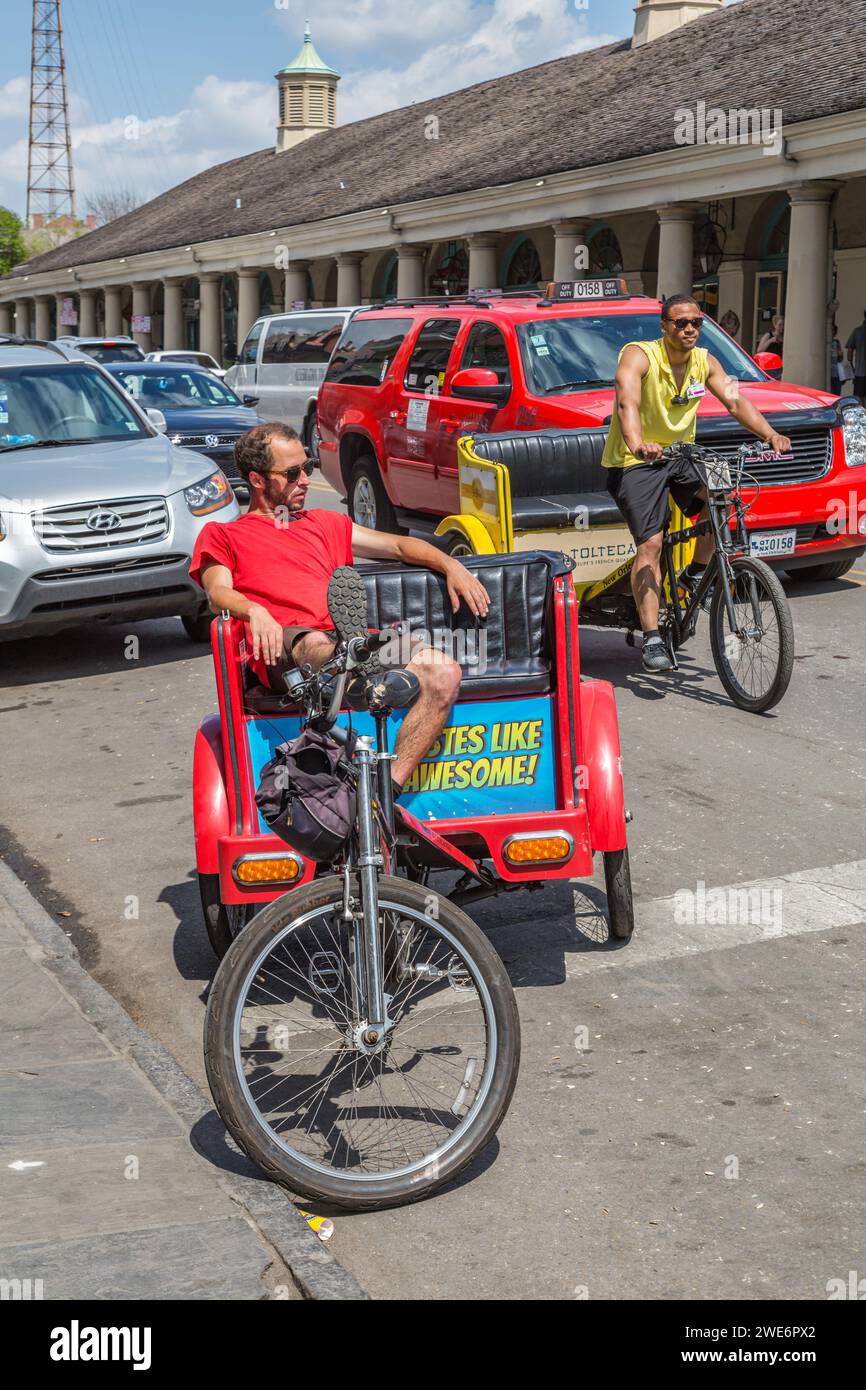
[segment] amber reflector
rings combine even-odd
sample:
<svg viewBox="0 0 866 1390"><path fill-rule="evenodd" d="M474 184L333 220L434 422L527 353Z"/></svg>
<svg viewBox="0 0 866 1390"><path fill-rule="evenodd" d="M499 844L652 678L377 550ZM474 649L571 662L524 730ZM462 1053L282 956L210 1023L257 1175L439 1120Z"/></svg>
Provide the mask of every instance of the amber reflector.
<svg viewBox="0 0 866 1390"><path fill-rule="evenodd" d="M235 864L235 876L238 881L245 884L294 882L301 874L301 866L292 858L278 858L241 860Z"/></svg>
<svg viewBox="0 0 866 1390"><path fill-rule="evenodd" d="M504 850L506 859L513 864L526 864L564 860L571 856L571 845L564 836L553 836L522 839L513 841Z"/></svg>

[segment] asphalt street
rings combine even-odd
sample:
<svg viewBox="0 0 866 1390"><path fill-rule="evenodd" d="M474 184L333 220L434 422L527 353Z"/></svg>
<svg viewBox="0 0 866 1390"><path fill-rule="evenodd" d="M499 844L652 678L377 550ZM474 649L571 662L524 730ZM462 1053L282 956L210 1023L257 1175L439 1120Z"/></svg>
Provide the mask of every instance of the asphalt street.
<svg viewBox="0 0 866 1390"><path fill-rule="evenodd" d="M676 677L646 677L620 634L582 632L583 672L614 681L620 718L637 917L636 937L624 949L607 943L598 884L564 885L478 905L474 914L504 956L516 990L523 1032L523 1061L513 1105L494 1145L454 1188L414 1207L360 1217L337 1215L332 1251L375 1297L548 1298L826 1298L827 1281L866 1267L863 1245L863 1015L866 944L866 838L864 834L866 561L846 580L816 586L786 580L798 642L793 682L783 704L763 718L735 710L712 669L705 624ZM194 729L216 703L209 650L191 645L177 620L90 628L0 646L3 855L79 945L89 971L203 1084L201 1033L204 1000L214 964L200 918L194 863L190 786ZM773 911L755 927L712 912L696 924L675 894L747 883ZM334 506L317 480L310 503Z"/></svg>

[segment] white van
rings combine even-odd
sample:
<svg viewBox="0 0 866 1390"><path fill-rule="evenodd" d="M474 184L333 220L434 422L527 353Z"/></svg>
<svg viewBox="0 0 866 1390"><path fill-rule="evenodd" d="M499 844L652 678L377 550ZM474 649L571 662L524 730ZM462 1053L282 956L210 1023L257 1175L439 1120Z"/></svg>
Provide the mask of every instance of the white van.
<svg viewBox="0 0 866 1390"><path fill-rule="evenodd" d="M237 363L228 370L224 381L241 397L257 397L257 411L267 421L280 421L296 429L311 452L315 452L315 403L331 354L354 307L333 309L299 310L260 318L254 323L240 352Z"/></svg>

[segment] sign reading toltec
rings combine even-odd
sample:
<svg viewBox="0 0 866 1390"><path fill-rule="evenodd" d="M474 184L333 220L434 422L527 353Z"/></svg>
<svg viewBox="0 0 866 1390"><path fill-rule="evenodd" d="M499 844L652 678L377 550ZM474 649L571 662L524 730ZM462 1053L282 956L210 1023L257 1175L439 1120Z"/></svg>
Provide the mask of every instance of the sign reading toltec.
<svg viewBox="0 0 866 1390"><path fill-rule="evenodd" d="M78 314L74 299L70 298L64 298L61 302L59 320L61 326L75 326L78 322Z"/></svg>
<svg viewBox="0 0 866 1390"><path fill-rule="evenodd" d="M152 326L152 318L148 315L132 315L131 328L133 333L139 333L146 334L151 332Z"/></svg>

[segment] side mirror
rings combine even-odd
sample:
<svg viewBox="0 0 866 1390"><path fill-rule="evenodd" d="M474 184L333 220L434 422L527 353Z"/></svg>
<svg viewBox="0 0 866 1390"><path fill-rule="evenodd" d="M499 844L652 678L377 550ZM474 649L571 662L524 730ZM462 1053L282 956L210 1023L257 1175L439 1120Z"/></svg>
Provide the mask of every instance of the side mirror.
<svg viewBox="0 0 866 1390"><path fill-rule="evenodd" d="M155 408L148 408L145 413L150 421L160 434L167 434L168 430L166 419L162 411Z"/></svg>
<svg viewBox="0 0 866 1390"><path fill-rule="evenodd" d="M450 389L452 395L470 400L501 406L509 400L512 389L510 383L500 383L495 371L485 368L466 368L457 372L452 379Z"/></svg>
<svg viewBox="0 0 866 1390"><path fill-rule="evenodd" d="M259 404L260 398L259 396L248 394L244 394L242 398L243 404L248 407L252 408Z"/></svg>
<svg viewBox="0 0 866 1390"><path fill-rule="evenodd" d="M783 360L778 354L771 352L759 352L754 355L754 362L763 370L769 374L781 372L783 365Z"/></svg>

